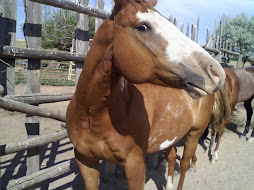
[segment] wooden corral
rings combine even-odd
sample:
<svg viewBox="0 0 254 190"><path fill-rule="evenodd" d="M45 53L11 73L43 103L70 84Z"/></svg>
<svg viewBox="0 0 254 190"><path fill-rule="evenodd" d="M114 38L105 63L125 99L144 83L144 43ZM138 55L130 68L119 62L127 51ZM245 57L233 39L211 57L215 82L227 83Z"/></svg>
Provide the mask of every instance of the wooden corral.
<svg viewBox="0 0 254 190"><path fill-rule="evenodd" d="M0 107L10 110L26 113L28 118L32 120L31 124L26 126L31 128L28 134L28 139L0 146L0 156L4 156L22 150L27 150L29 155L37 155L27 159L27 165L32 167L27 167L27 176L19 179L10 181L6 189L22 189L27 188L55 176L69 171L76 166L74 160L69 160L56 166L39 171L39 146L59 140L67 138L67 132L64 128L62 131L44 136L39 136L39 123L38 118L33 116L45 117L65 122L65 116L60 113L38 107L39 104L70 100L74 93L58 94L40 94L40 68L41 60L71 61L75 62L76 80L77 81L85 60L89 45L89 41L84 41L82 35L86 34L88 29L87 22L87 15L98 17L95 28L97 29L103 19L109 18L109 14L103 11L103 0L97 0L96 8L87 7L88 0L80 0L80 5L66 0L24 0L26 7L26 22L24 28L27 48L15 47L16 35L16 22L17 0L3 0L4 4L0 5L5 12L1 13L4 29L0 36L0 71L6 74L2 77L1 83L4 89L3 94L4 98L0 98ZM76 52L69 52L41 49L41 27L42 21L41 17L42 13L40 4L44 4L77 12L79 13L79 21L76 29ZM232 51L228 43L222 43L215 35L215 29L211 38L208 30L207 39L207 43L204 47L207 51L211 52L215 58L221 62L225 62L230 56L237 56L241 59L241 54ZM14 96L15 59L19 58L28 59L27 75L28 77L27 84L24 96ZM191 39L198 42L199 22L199 18L197 24L191 26ZM158 162L158 157L156 153L148 159L151 166L156 166ZM177 26L177 19L172 16L168 19ZM188 23L187 28L186 35L189 36L190 27ZM180 22L180 30L183 31L184 24ZM239 61L238 67L242 66ZM10 40L5 40L7 38Z"/></svg>
<svg viewBox="0 0 254 190"><path fill-rule="evenodd" d="M40 127L39 120L37 116L49 118L64 122L66 117L63 114L52 110L48 110L38 107L39 104L56 102L70 100L73 95L73 92L62 94L40 94L40 70L41 60L46 60L69 61L75 62L76 80L78 78L84 63L89 46L89 41L86 41L83 35L88 33L88 15L97 17L100 19L104 19L108 18L109 14L103 11L103 1L98 2L97 8L88 7L88 0L80 0L79 4L64 0L24 0L25 11L26 15L26 21L24 25L24 32L27 48L19 47L15 47L16 35L17 0L3 0L4 3L0 5L1 7L1 26L3 26L0 37L0 72L6 74L0 79L4 89L2 96L6 96L0 99L0 107L10 110L22 112L27 114L25 127L26 125L28 139L3 145L0 146L0 156L6 155L27 149L27 169L26 176L19 179L9 181L6 189L22 189L30 187L53 177L69 171L76 166L74 160L69 160L57 165L40 171L39 160L39 147L45 144L54 142L68 137L66 129L56 133L42 136L39 135ZM42 4L50 5L56 7L74 11L79 13L79 21L76 30L76 35L75 39L76 45L76 52L69 52L41 49ZM15 78L15 59L28 59L27 68L27 82L25 91L25 95L19 96L14 96Z"/></svg>
<svg viewBox="0 0 254 190"><path fill-rule="evenodd" d="M225 42L222 41L222 32L221 21L220 24L220 34L216 36L216 19L215 17L214 23L214 27L212 35L210 35L210 31L211 30L207 29L207 34L206 45L202 47L209 52L215 59L221 63L225 63L223 64L229 63L231 55L238 58L237 67L237 68L241 68L242 66L242 56L240 53L232 51L232 44L228 43L227 41ZM197 25L193 24L191 26L191 33L190 38L194 41L198 43L199 37L199 16L197 20ZM175 18L171 15L169 19L177 28L177 18ZM186 32L186 36L190 37L189 36L189 22L187 25ZM184 23L180 23L180 27L179 30L183 33Z"/></svg>

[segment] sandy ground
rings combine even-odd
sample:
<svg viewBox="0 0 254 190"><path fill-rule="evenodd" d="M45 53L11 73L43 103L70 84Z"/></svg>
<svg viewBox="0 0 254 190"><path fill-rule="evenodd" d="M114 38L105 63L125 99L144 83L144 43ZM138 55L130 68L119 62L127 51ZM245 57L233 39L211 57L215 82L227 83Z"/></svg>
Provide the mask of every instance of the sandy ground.
<svg viewBox="0 0 254 190"><path fill-rule="evenodd" d="M241 102L234 113L234 118L226 130L222 139L220 147L219 162L213 165L209 161L208 151L206 151L210 138L210 133L207 140L198 144L197 151L198 160L197 165L197 171L193 173L188 172L185 179L184 189L189 190L254 190L254 142L250 143L243 139L238 138L244 129L242 126L246 119L246 113ZM6 111L0 108L0 145L13 142L27 138L26 131L24 126L25 114L14 112ZM57 142L42 146L40 150L40 159L41 169L45 168L69 159L73 157L73 147L69 140L65 139ZM25 175L26 169L26 151L22 151L17 153L1 157L1 184L4 189L10 180L18 178ZM78 169L73 171L59 176L41 183L37 189L83 189L83 182ZM147 167L147 174L145 190L163 190L166 184L166 168L163 163L156 168L151 168ZM119 190L122 189L128 189L123 169L118 166L115 176L106 181L102 179L101 180L100 189L106 190L111 189ZM50 119L40 118L40 135L61 131L61 123ZM58 92L69 92L74 90L74 87L63 87L41 86L41 93ZM59 103L41 105L41 107L58 110L65 114L68 101ZM179 171L179 160L182 155L183 147L181 143L177 143L177 161L176 170ZM24 85L17 85L15 89L15 94L24 94ZM105 165L101 164L101 178L105 177L104 171ZM176 188L177 186L180 174L176 174L174 184ZM160 152L160 160L163 160L163 152ZM252 128L254 124L254 118L252 118Z"/></svg>

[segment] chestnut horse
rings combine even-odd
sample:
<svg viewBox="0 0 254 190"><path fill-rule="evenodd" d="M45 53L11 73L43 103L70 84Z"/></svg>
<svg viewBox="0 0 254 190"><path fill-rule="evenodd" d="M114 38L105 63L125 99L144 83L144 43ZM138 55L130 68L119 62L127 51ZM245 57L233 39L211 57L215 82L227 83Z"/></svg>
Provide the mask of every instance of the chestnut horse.
<svg viewBox="0 0 254 190"><path fill-rule="evenodd" d="M234 110L236 103L237 105L239 89L240 89L239 79L235 72L233 68L228 67L224 67L224 68L226 75L226 79L224 84L222 88L215 92L214 97L214 106L210 123L212 130L212 134L209 149L210 152L215 141L215 137L217 132L217 143L215 148L213 154L211 162L213 164L218 161L219 144L224 131L224 129L230 118L233 110Z"/></svg>
<svg viewBox="0 0 254 190"><path fill-rule="evenodd" d="M181 162L181 177L179 182L178 189L182 189L185 174L189 166L190 159L194 153L200 136L206 128L211 115L213 103L213 95L205 96L213 93L223 85L225 78L225 73L220 64L216 61L202 48L183 34L171 23L153 8L158 0L115 0L115 6L109 19L105 20L95 34L77 85L76 91L67 109L66 123L69 136L74 146L75 156L85 183L86 190L98 190L99 168L99 161L103 160L120 164L125 168L129 190L140 190L144 189L146 173L144 157L148 153L152 153L169 148L186 135L185 148ZM174 148L168 151L169 159L173 159Z"/></svg>
<svg viewBox="0 0 254 190"><path fill-rule="evenodd" d="M240 89L238 97L238 102L244 102L244 106L247 112L247 121L245 127L245 129L243 133L240 137L241 138L246 138L246 136L249 131L250 124L253 113L252 105L252 101L254 98L254 66L250 66L248 67L241 68L239 69L235 69L235 73L236 73L239 79L240 83ZM250 142L254 141L254 128L249 139L247 140Z"/></svg>

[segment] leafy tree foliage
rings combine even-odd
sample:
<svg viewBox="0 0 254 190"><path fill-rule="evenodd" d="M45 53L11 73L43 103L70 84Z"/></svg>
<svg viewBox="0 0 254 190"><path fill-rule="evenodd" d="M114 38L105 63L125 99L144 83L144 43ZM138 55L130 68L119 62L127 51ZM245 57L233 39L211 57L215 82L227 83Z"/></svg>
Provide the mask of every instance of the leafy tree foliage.
<svg viewBox="0 0 254 190"><path fill-rule="evenodd" d="M243 13L233 18L228 17L230 16L223 15L221 19L222 23L222 41L227 41L233 44L233 45L240 53L245 54L249 54L249 53L254 51L254 16L253 16L249 19L247 15ZM217 28L217 34L218 36L220 32L220 28Z"/></svg>
<svg viewBox="0 0 254 190"><path fill-rule="evenodd" d="M43 14L42 35L42 47L44 48L64 50L69 51L69 50L72 45L72 40L75 39L75 30L78 20L78 13L62 9L54 9L54 11L51 10L49 6L44 6L43 9ZM94 34L95 23L94 22L94 17L89 17L89 39L93 38Z"/></svg>

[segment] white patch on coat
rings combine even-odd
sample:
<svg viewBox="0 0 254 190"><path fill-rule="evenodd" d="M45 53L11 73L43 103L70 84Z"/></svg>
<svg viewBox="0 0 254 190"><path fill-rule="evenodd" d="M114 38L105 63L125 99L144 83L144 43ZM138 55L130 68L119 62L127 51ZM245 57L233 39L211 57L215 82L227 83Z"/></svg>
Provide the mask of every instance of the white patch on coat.
<svg viewBox="0 0 254 190"><path fill-rule="evenodd" d="M163 150L169 147L174 143L177 138L176 136L172 141L167 140L163 142L160 146L160 150Z"/></svg>
<svg viewBox="0 0 254 190"><path fill-rule="evenodd" d="M212 135L211 138L209 148L210 151L212 149L213 145L215 142L215 135Z"/></svg>
<svg viewBox="0 0 254 190"><path fill-rule="evenodd" d="M168 176L167 179L166 190L170 190L174 189L173 180L172 176Z"/></svg>
<svg viewBox="0 0 254 190"><path fill-rule="evenodd" d="M148 141L152 143L156 142L157 138L155 137L153 138L149 137Z"/></svg>
<svg viewBox="0 0 254 190"><path fill-rule="evenodd" d="M166 106L166 111L170 111L171 108L169 104Z"/></svg>
<svg viewBox="0 0 254 190"><path fill-rule="evenodd" d="M151 26L154 32L164 38L167 43L166 51L165 54L167 57L169 62L179 63L179 61L180 61L190 54L195 51L202 52L202 54L207 55L209 58L210 56L201 46L194 42L189 38L185 36L182 32L169 21L164 17L157 12L150 10L146 11L148 12L137 12L137 18L142 22L150 23Z"/></svg>

